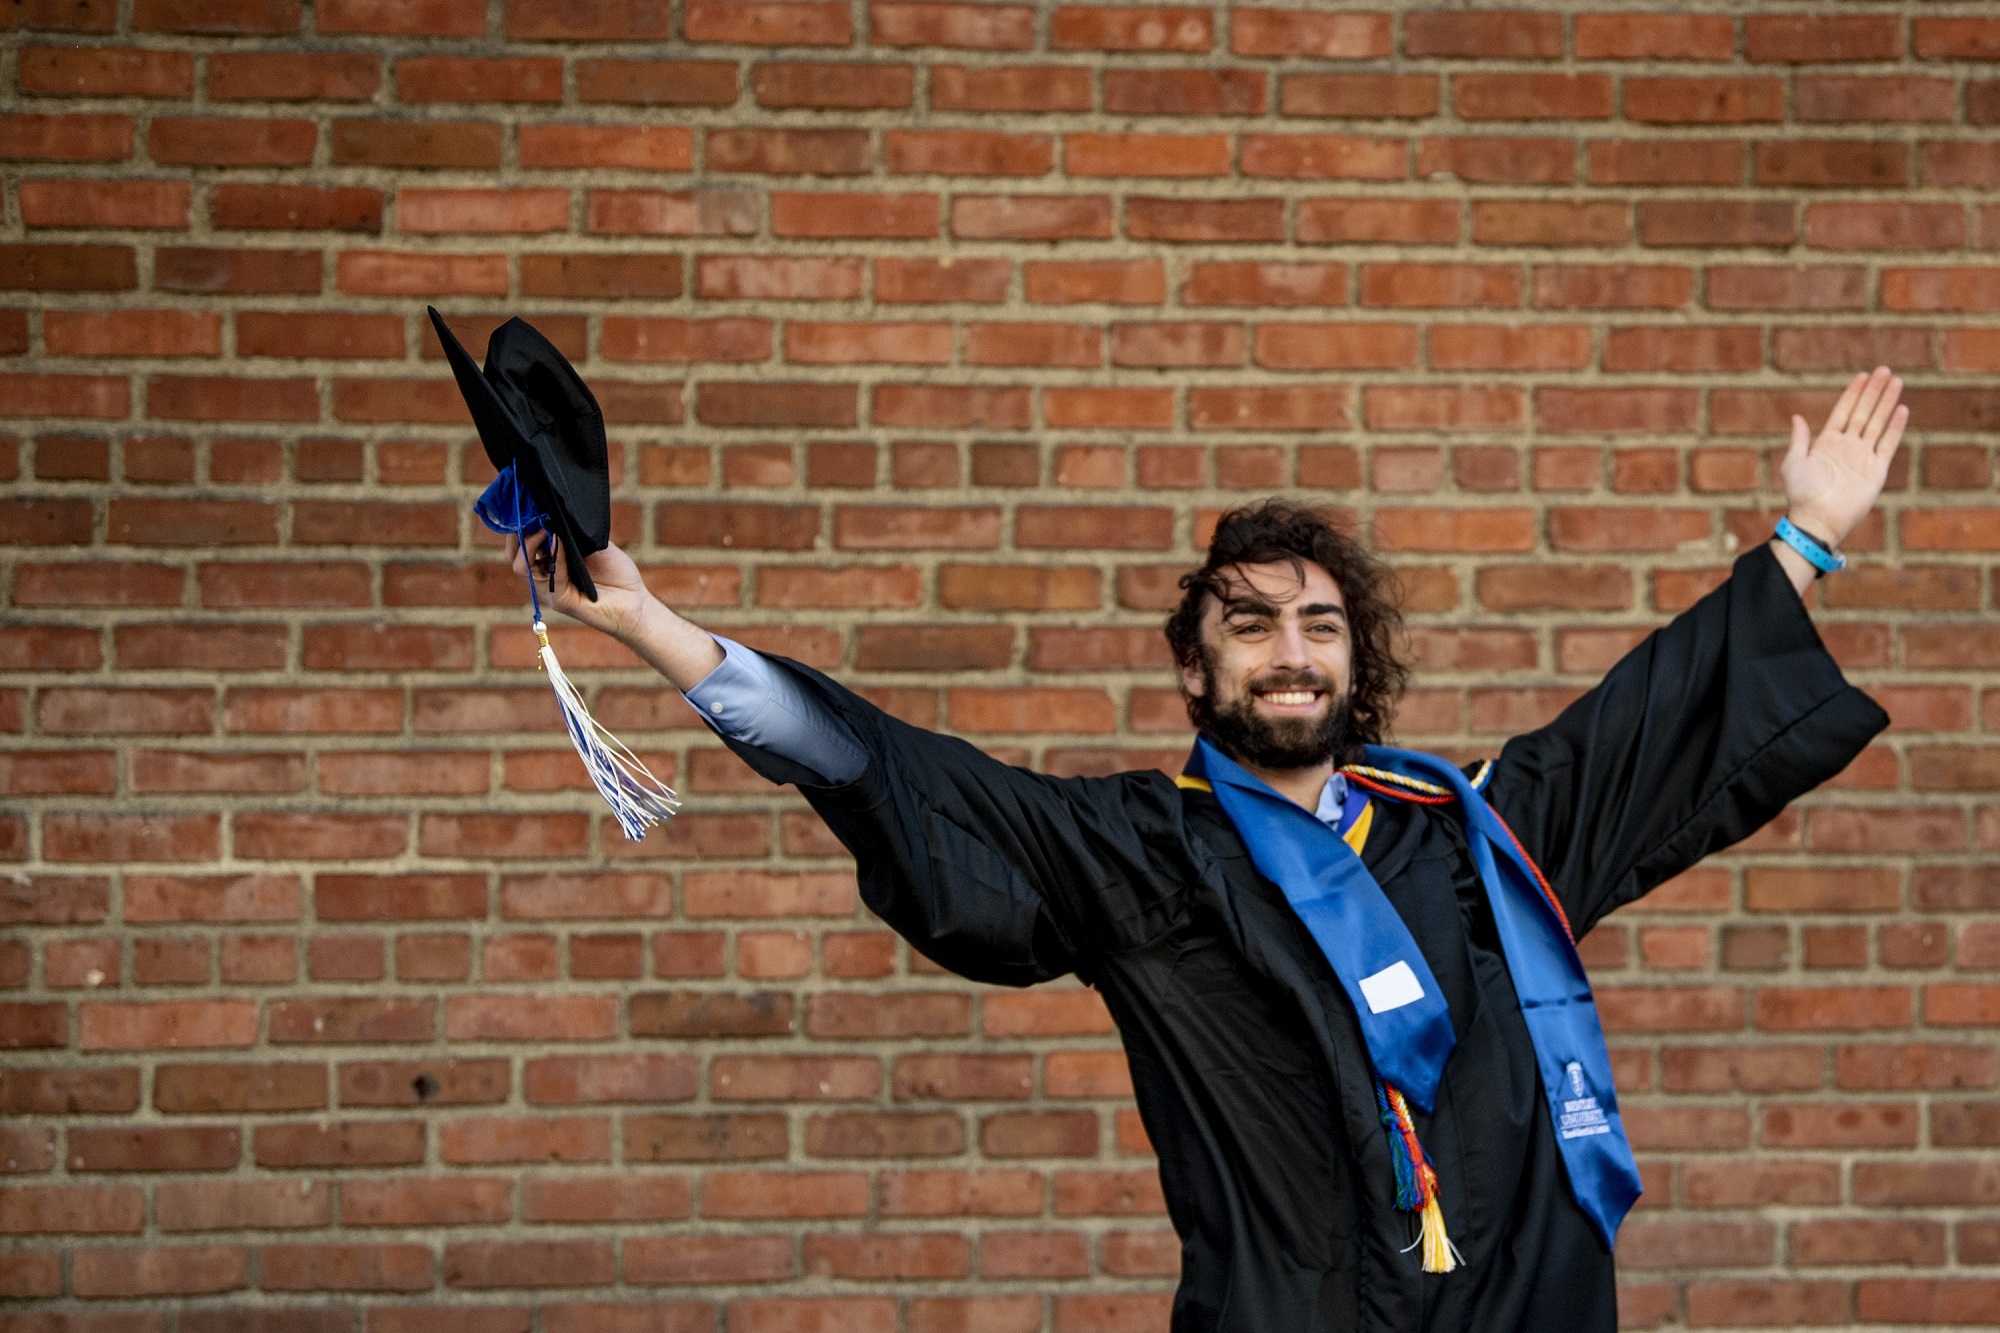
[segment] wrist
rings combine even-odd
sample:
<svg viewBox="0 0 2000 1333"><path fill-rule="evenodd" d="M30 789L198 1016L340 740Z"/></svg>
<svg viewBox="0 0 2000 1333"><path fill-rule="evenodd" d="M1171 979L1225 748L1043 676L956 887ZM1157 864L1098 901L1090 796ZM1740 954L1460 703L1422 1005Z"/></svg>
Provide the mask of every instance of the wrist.
<svg viewBox="0 0 2000 1333"><path fill-rule="evenodd" d="M1838 547L1850 531L1850 525L1841 524L1814 510L1801 506L1788 506L1783 514L1794 526L1830 551Z"/></svg>
<svg viewBox="0 0 2000 1333"><path fill-rule="evenodd" d="M636 597L636 607L628 614L620 617L611 631L613 637L630 649L639 652L644 644L658 638L671 614L668 608L648 590L642 590Z"/></svg>
<svg viewBox="0 0 2000 1333"><path fill-rule="evenodd" d="M1774 541L1791 550L1813 567L1815 579L1847 567L1847 560L1829 540L1806 529L1789 514L1777 520Z"/></svg>

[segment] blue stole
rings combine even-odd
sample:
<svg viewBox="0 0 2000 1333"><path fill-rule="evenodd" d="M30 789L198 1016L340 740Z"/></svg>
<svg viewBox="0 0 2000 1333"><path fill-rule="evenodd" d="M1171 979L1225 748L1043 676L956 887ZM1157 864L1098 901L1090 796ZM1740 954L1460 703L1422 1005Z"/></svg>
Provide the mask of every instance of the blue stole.
<svg viewBox="0 0 2000 1333"><path fill-rule="evenodd" d="M1197 740L1186 770L1190 776L1207 781L1243 840L1258 871L1278 886L1327 958L1358 1016L1376 1072L1426 1113L1432 1110L1445 1063L1456 1043L1444 997L1412 935L1356 852L1314 814L1268 787L1202 737Z"/></svg>
<svg viewBox="0 0 2000 1333"><path fill-rule="evenodd" d="M1541 879L1502 820L1458 768L1437 756L1372 745L1365 750L1368 765L1442 788L1458 799L1470 852L1485 889L1537 1062L1559 1148L1577 1203L1610 1248L1620 1222L1642 1191L1639 1174L1622 1125L1607 1050L1587 977L1558 908L1541 892ZM1426 1112L1432 1110L1445 1063L1456 1043L1445 1002L1411 934L1355 851L1316 817L1240 768L1204 738L1198 738L1186 772L1207 781L1246 845L1256 869L1280 888L1327 958L1352 1003L1377 1074Z"/></svg>

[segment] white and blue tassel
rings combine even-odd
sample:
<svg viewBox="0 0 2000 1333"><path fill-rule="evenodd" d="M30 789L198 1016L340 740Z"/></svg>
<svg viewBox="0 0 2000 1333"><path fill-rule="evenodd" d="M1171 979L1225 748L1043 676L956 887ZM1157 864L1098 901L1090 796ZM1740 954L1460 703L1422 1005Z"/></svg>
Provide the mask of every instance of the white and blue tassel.
<svg viewBox="0 0 2000 1333"><path fill-rule="evenodd" d="M643 840L648 829L664 822L678 811L678 794L652 774L641 759L592 717L581 693L564 672L551 645L531 570L528 579L540 665L550 680L569 735L595 787L607 803L628 839ZM523 538L537 530L546 531L546 522L518 481L510 463L474 507L479 516L491 529ZM553 532L549 535L550 559L559 557Z"/></svg>

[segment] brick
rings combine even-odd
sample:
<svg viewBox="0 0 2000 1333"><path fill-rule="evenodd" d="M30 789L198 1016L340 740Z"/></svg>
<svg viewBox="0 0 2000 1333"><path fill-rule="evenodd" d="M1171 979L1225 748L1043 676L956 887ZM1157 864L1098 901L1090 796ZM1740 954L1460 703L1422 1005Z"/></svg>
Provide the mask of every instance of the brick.
<svg viewBox="0 0 2000 1333"><path fill-rule="evenodd" d="M1064 5L1054 13L1049 31L1052 50L1153 51L1206 52L1214 45L1213 19L1207 12L1191 8L1169 7Z"/></svg>
<svg viewBox="0 0 2000 1333"><path fill-rule="evenodd" d="M1266 78L1260 71L1244 70L1107 70L1104 76L1104 103L1106 112L1124 115L1167 115L1220 116L1263 114L1266 103Z"/></svg>
<svg viewBox="0 0 2000 1333"><path fill-rule="evenodd" d="M1039 304L1063 304L1097 302L1120 304L1159 304L1165 301L1164 269L1159 261L1108 261L1028 261L1024 270L1029 301Z"/></svg>
<svg viewBox="0 0 2000 1333"><path fill-rule="evenodd" d="M583 103L619 103L643 105L692 105L729 106L738 98L737 65L732 61L702 60L638 60L605 58L575 60L578 97Z"/></svg>
<svg viewBox="0 0 2000 1333"><path fill-rule="evenodd" d="M1230 146L1226 136L1215 134L1114 133L1076 132L1063 137L1063 168L1073 177L1122 177L1193 178L1222 176L1229 171Z"/></svg>
<svg viewBox="0 0 2000 1333"><path fill-rule="evenodd" d="M743 3L738 0L690 0L684 18L684 33L690 42L725 42L733 44L784 46L848 46L853 40L850 10L843 4L816 0L792 0L788 3Z"/></svg>
<svg viewBox="0 0 2000 1333"><path fill-rule="evenodd" d="M157 181L94 181L41 179L21 182L18 193L24 224L30 227L79 228L171 229L186 227L189 218L190 188L185 182Z"/></svg>
<svg viewBox="0 0 2000 1333"><path fill-rule="evenodd" d="M1522 200L1518 201L1476 201L1473 206L1473 240L1481 244L1534 246L1563 245L1618 246L1629 239L1630 225L1627 207L1617 203L1564 204Z"/></svg>
<svg viewBox="0 0 2000 1333"><path fill-rule="evenodd" d="M587 229L594 234L617 235L739 235L755 233L760 222L755 197L745 191L710 189L697 191L591 190L587 197Z"/></svg>
<svg viewBox="0 0 2000 1333"><path fill-rule="evenodd" d="M1386 263L1361 264L1358 275L1360 303L1365 306L1416 308L1438 308L1468 306L1509 307L1519 305L1524 288L1521 272L1516 265Z"/></svg>
<svg viewBox="0 0 2000 1333"><path fill-rule="evenodd" d="M1685 306L1693 295L1693 270L1679 265L1610 265L1537 266L1533 273L1532 301L1537 307L1562 309L1585 308L1645 308L1672 309Z"/></svg>
<svg viewBox="0 0 2000 1333"><path fill-rule="evenodd" d="M319 251L255 249L234 250L211 247L161 247L154 252L154 285L161 290L199 293L302 294L318 293L322 286L322 257Z"/></svg>
<svg viewBox="0 0 2000 1333"><path fill-rule="evenodd" d="M217 185L209 196L210 217L218 228L250 230L324 230L375 233L381 230L382 192L368 187L224 184Z"/></svg>
<svg viewBox="0 0 2000 1333"><path fill-rule="evenodd" d="M611 1281L615 1273L615 1256L610 1240L528 1241L451 1241L445 1245L443 1273L447 1286L468 1289L523 1287L537 1288L602 1285Z"/></svg>
<svg viewBox="0 0 2000 1333"><path fill-rule="evenodd" d="M1009 260L946 260L882 257L875 261L874 274L876 301L885 304L945 302L1004 303L1014 267ZM958 229L955 200L952 226L955 233Z"/></svg>
<svg viewBox="0 0 2000 1333"><path fill-rule="evenodd" d="M1781 121L1784 117L1784 81L1774 77L1633 77L1624 81L1624 110L1628 119L1643 123L1676 124L1738 124Z"/></svg>
<svg viewBox="0 0 2000 1333"><path fill-rule="evenodd" d="M931 105L939 110L1042 112L1089 110L1095 101L1089 70L1058 66L1007 66L974 68L940 63L931 67Z"/></svg>
<svg viewBox="0 0 2000 1333"><path fill-rule="evenodd" d="M1034 9L1025 5L974 5L950 3L902 3L891 0L878 0L870 5L870 37L875 44L895 47L922 46L994 50L1025 50L1034 47Z"/></svg>
<svg viewBox="0 0 2000 1333"><path fill-rule="evenodd" d="M706 157L710 168L717 171L793 175L858 175L869 171L874 154L865 131L837 129L710 129L706 135Z"/></svg>
<svg viewBox="0 0 2000 1333"><path fill-rule="evenodd" d="M568 230L570 213L570 193L563 189L404 189L398 191L396 202L397 230L406 233L532 234Z"/></svg>
<svg viewBox="0 0 2000 1333"><path fill-rule="evenodd" d="M1594 184L1622 185L1734 185L1743 178L1744 145L1734 140L1674 140L1592 140L1586 146L1588 179Z"/></svg>
<svg viewBox="0 0 2000 1333"><path fill-rule="evenodd" d="M676 1177L583 1176L563 1179L539 1179L531 1181L523 1191L523 1216L529 1220L546 1222L651 1221L687 1218L693 1211L692 1182Z"/></svg>
<svg viewBox="0 0 2000 1333"><path fill-rule="evenodd" d="M268 166L301 165L311 162L317 141L317 128L311 121L291 118L157 117L150 124L148 148L155 161L164 164L220 166Z"/></svg>
<svg viewBox="0 0 2000 1333"><path fill-rule="evenodd" d="M1849 1284L1843 1281L1736 1281L1716 1280L1689 1284L1687 1314L1692 1326L1707 1327L1743 1325L1783 1327L1836 1325L1846 1319L1851 1297Z"/></svg>
<svg viewBox="0 0 2000 1333"><path fill-rule="evenodd" d="M133 120L129 115L54 114L0 114L0 159L15 161L44 161L103 162L127 160L132 156Z"/></svg>
<svg viewBox="0 0 2000 1333"><path fill-rule="evenodd" d="M1308 263L1226 262L1192 263L1181 295L1184 302L1191 305L1258 306L1318 306L1346 304L1347 272L1345 265Z"/></svg>
<svg viewBox="0 0 2000 1333"><path fill-rule="evenodd" d="M522 167L572 169L589 166L653 171L685 171L692 163L693 139L691 130L677 126L607 126L540 124L521 126L516 132L517 150Z"/></svg>
<svg viewBox="0 0 2000 1333"><path fill-rule="evenodd" d="M428 1291L433 1286L433 1256L428 1246L407 1244L353 1244L263 1245L260 1250L261 1286L268 1291Z"/></svg>
<svg viewBox="0 0 2000 1333"><path fill-rule="evenodd" d="M793 1277L797 1267L789 1239L771 1236L677 1236L633 1239L625 1245L626 1280L642 1286L775 1281Z"/></svg>
<svg viewBox="0 0 2000 1333"><path fill-rule="evenodd" d="M1240 198L1233 200L1177 200L1173 198L1127 198L1124 220L1126 235L1135 240L1161 240L1215 244L1279 239L1284 235L1284 205L1280 199Z"/></svg>
<svg viewBox="0 0 2000 1333"><path fill-rule="evenodd" d="M1609 118L1613 109L1612 78L1601 74L1508 74L1457 74L1451 80L1454 110L1465 120L1572 120Z"/></svg>
<svg viewBox="0 0 2000 1333"><path fill-rule="evenodd" d="M0 417L73 417L111 420L126 417L130 412L129 385L123 378L67 374L12 373L0 375ZM45 520L39 526L71 527L67 515L76 511L74 503L44 502L43 514L66 515L63 519ZM31 509L34 502L15 502L14 509Z"/></svg>
<svg viewBox="0 0 2000 1333"><path fill-rule="evenodd" d="M1245 176L1293 179L1342 179L1401 180L1408 174L1408 150L1405 140L1351 135L1245 134L1241 143L1241 170Z"/></svg>
<svg viewBox="0 0 2000 1333"><path fill-rule="evenodd" d="M1727 16L1660 13L1579 14L1574 21L1575 54L1579 59L1700 60L1729 60L1734 52L1734 25Z"/></svg>
<svg viewBox="0 0 2000 1333"><path fill-rule="evenodd" d="M507 7L506 30L510 39L590 41L659 39L668 36L668 18L665 5L645 3L623 6L564 6L541 0L516 0Z"/></svg>
<svg viewBox="0 0 2000 1333"><path fill-rule="evenodd" d="M1054 138L1044 135L1023 135L984 131L936 130L891 130L884 135L885 164L891 173L990 176L1040 176L1048 173L1054 162Z"/></svg>
<svg viewBox="0 0 2000 1333"><path fill-rule="evenodd" d="M1616 327L1604 341L1604 369L1609 370L1671 370L1685 375L1714 370L1755 370L1764 363L1764 349L1757 329L1728 325L1703 328L1661 328L1657 326Z"/></svg>
<svg viewBox="0 0 2000 1333"><path fill-rule="evenodd" d="M495 1177L385 1180L357 1179L346 1182L342 1194L342 1224L348 1227L457 1226L508 1221L510 1214L511 1181Z"/></svg>
<svg viewBox="0 0 2000 1333"><path fill-rule="evenodd" d="M752 88L758 104L765 107L784 108L800 107L857 109L908 108L913 102L914 70L910 65L890 64L786 62L759 62L752 70Z"/></svg>
<svg viewBox="0 0 2000 1333"><path fill-rule="evenodd" d="M805 238L920 238L938 234L937 196L925 193L896 193L776 192L771 197L771 227L773 236Z"/></svg>
<svg viewBox="0 0 2000 1333"><path fill-rule="evenodd" d="M2000 57L2000 26L1987 19L1971 18L1949 19L1926 19L1917 19L1913 28L1913 52L1922 58L1932 59L1988 60Z"/></svg>
<svg viewBox="0 0 2000 1333"><path fill-rule="evenodd" d="M177 1125L173 1127L136 1127L129 1129L71 1129L64 1139L70 1171L229 1171L242 1156L242 1132L223 1125Z"/></svg>
<svg viewBox="0 0 2000 1333"><path fill-rule="evenodd" d="M1280 80L1280 108L1287 117L1378 118L1422 119L1435 114L1440 106L1440 79L1432 74L1312 73L1283 75Z"/></svg>
<svg viewBox="0 0 2000 1333"><path fill-rule="evenodd" d="M805 1272L814 1275L881 1280L915 1280L970 1276L971 1245L967 1237L946 1233L921 1233L917 1234L865 1236L825 1235L807 1237L804 1247Z"/></svg>
<svg viewBox="0 0 2000 1333"><path fill-rule="evenodd" d="M21 92L42 96L97 97L131 96L161 99L186 99L193 91L194 62L191 53L108 47L70 46L27 46L20 48L18 74Z"/></svg>
<svg viewBox="0 0 2000 1333"><path fill-rule="evenodd" d="M1879 141L1815 139L1765 142L1754 145L1753 173L1758 184L1769 185L1847 187L1897 186L1909 183L1910 165L1906 144Z"/></svg>
<svg viewBox="0 0 2000 1333"><path fill-rule="evenodd" d="M211 98L223 102L366 101L374 96L381 84L381 57L369 52L247 52L217 51L208 57L208 88Z"/></svg>
<svg viewBox="0 0 2000 1333"><path fill-rule="evenodd" d="M399 59L394 70L399 97L406 103L451 102L485 103L490 102L558 103L562 101L562 63L559 59L536 57L502 58L444 56L421 56Z"/></svg>
<svg viewBox="0 0 2000 1333"><path fill-rule="evenodd" d="M1241 8L1231 12L1231 51L1238 55L1257 57L1303 56L1324 59L1357 60L1389 56L1393 49L1392 22L1389 15L1361 13L1320 13L1307 9L1277 9Z"/></svg>
<svg viewBox="0 0 2000 1333"><path fill-rule="evenodd" d="M650 255L626 253L614 255L576 254L530 254L521 257L521 290L527 295L591 299L678 297L683 287L682 262L678 255ZM496 267L496 279L504 285L504 262ZM477 276L483 280L487 272L482 265Z"/></svg>
<svg viewBox="0 0 2000 1333"><path fill-rule="evenodd" d="M1744 25L1745 55L1754 63L1823 63L1895 59L1902 54L1902 26L1887 15L1812 16L1796 15L1748 16Z"/></svg>
<svg viewBox="0 0 2000 1333"><path fill-rule="evenodd" d="M1641 202L1637 211L1641 243L1651 246L1790 246L1797 238L1796 210L1789 203L1773 202L1703 200L1696 204L1675 201Z"/></svg>
<svg viewBox="0 0 2000 1333"><path fill-rule="evenodd" d="M1538 325L1514 326L1459 324L1432 325L1428 333L1429 363L1436 370L1545 370L1578 369L1588 364L1590 356L1590 329L1581 325Z"/></svg>
<svg viewBox="0 0 2000 1333"><path fill-rule="evenodd" d="M330 150L333 163L412 168L488 168L500 165L502 133L499 125L480 122L423 121L401 122L335 118L330 127Z"/></svg>
<svg viewBox="0 0 2000 1333"><path fill-rule="evenodd" d="M1809 245L1827 249L1951 250L1961 247L1966 241L1965 217L1961 209L1951 205L1849 203L1845 204L1814 204L1807 206L1805 239Z"/></svg>
<svg viewBox="0 0 2000 1333"><path fill-rule="evenodd" d="M1819 76L1798 78L1795 91L1797 114L1801 121L1825 123L1906 123L1951 121L1957 118L1957 98L1954 82L1945 78Z"/></svg>

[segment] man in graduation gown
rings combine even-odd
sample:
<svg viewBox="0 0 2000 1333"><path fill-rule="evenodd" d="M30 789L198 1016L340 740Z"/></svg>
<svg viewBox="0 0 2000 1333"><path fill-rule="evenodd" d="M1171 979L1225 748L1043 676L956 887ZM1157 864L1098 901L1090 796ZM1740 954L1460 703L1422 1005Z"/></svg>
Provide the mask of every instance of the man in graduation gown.
<svg viewBox="0 0 2000 1333"><path fill-rule="evenodd" d="M1074 973L1098 990L1118 1025L1183 1257L1173 1332L1315 1330L1609 1333L1617 1326L1611 1236L1636 1190L1586 986L1576 981L1577 1052L1545 1065L1552 1036L1531 1024L1531 949L1560 974L1572 934L1769 821L1789 801L1839 772L1887 722L1825 652L1800 598L1877 497L1908 413L1894 404L1901 384L1884 369L1855 379L1816 440L1799 419L1782 469L1790 523L1738 559L1727 581L1638 646L1552 723L1507 741L1495 760L1430 782L1428 800L1383 767L1346 766L1380 735L1402 675L1391 650L1396 619L1372 560L1296 506L1270 505L1228 516L1170 631L1200 739L1190 777L1144 772L1062 780L997 763L967 743L899 722L819 673L715 639L656 602L615 546L589 558L600 600L577 597L553 561L557 606L625 641L665 674L760 774L796 785L856 857L863 901L930 959L970 978L1021 986ZM1338 955L1353 939L1314 917L1369 899L1389 907L1351 929L1414 942L1394 966L1357 979ZM1426 1264L1416 1241L1399 1123L1414 1134L1455 1262ZM1317 831L1358 852L1350 893L1300 894L1271 848L1298 848L1307 875L1347 854L1311 843ZM1428 1038L1386 1038L1381 1025L1428 1008ZM1432 1036L1444 1043L1429 1075L1397 1064ZM546 549L532 539L514 564L549 574Z"/></svg>

